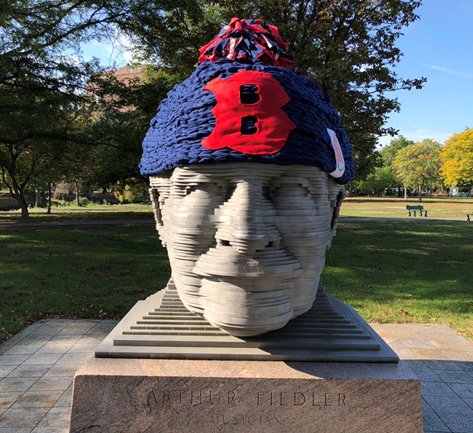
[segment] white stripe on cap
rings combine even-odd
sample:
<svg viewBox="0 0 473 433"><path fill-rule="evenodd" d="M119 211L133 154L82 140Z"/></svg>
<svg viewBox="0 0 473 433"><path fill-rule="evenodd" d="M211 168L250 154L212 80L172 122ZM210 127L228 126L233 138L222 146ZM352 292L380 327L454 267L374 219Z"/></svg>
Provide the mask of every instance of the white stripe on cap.
<svg viewBox="0 0 473 433"><path fill-rule="evenodd" d="M327 127L327 131L330 137L332 146L334 151L336 163L336 169L329 173L332 177L337 178L342 177L345 171L345 163L341 147L335 132Z"/></svg>

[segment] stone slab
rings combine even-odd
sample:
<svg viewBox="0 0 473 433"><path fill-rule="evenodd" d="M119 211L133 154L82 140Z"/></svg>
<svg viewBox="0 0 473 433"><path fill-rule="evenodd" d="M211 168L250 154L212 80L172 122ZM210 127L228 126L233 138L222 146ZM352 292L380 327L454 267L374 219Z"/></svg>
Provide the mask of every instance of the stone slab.
<svg viewBox="0 0 473 433"><path fill-rule="evenodd" d="M166 288L143 301L139 301L95 351L95 357L214 359L308 361L398 362L398 356L353 308L325 292L321 284L315 302L310 310L287 324L284 328L254 337L238 337L230 335L212 325L204 318L187 310L182 303L174 286L170 284Z"/></svg>
<svg viewBox="0 0 473 433"><path fill-rule="evenodd" d="M404 363L391 364L235 361L119 359L91 359L77 373L75 379L70 433L173 433L191 431L195 433L231 432L320 433L422 433L422 410L419 381L415 380L415 375Z"/></svg>

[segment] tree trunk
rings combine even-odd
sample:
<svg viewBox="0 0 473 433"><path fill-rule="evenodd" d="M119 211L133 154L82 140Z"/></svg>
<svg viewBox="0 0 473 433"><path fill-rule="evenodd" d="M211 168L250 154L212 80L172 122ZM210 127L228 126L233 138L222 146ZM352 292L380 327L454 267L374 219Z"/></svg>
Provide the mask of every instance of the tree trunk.
<svg viewBox="0 0 473 433"><path fill-rule="evenodd" d="M29 216L29 212L26 198L24 188L19 185L16 181L14 177L9 172L11 179L11 183L6 180L5 172L2 169L2 179L5 184L8 188L11 196L15 198L20 206L22 219L27 219Z"/></svg>
<svg viewBox="0 0 473 433"><path fill-rule="evenodd" d="M28 207L26 202L21 201L20 203L21 209L21 218L24 219L28 219L29 217L29 212Z"/></svg>
<svg viewBox="0 0 473 433"><path fill-rule="evenodd" d="M14 198L19 202L21 210L21 218L26 220L29 216L29 212L26 197L25 198L24 190L19 190L21 191L16 191L14 195Z"/></svg>
<svg viewBox="0 0 473 433"><path fill-rule="evenodd" d="M422 200L422 188L420 185L418 188L418 197L420 203Z"/></svg>
<svg viewBox="0 0 473 433"><path fill-rule="evenodd" d="M52 185L50 181L48 181L48 197L47 210L47 214L51 214L52 195Z"/></svg>
<svg viewBox="0 0 473 433"><path fill-rule="evenodd" d="M41 207L42 202L41 197L41 193L39 189L40 188L35 188L35 207Z"/></svg>
<svg viewBox="0 0 473 433"><path fill-rule="evenodd" d="M77 206L80 206L80 190L79 181L76 181L75 196L75 201Z"/></svg>
<svg viewBox="0 0 473 433"><path fill-rule="evenodd" d="M407 187L408 186L404 185L404 198L406 201L408 197L407 194Z"/></svg>

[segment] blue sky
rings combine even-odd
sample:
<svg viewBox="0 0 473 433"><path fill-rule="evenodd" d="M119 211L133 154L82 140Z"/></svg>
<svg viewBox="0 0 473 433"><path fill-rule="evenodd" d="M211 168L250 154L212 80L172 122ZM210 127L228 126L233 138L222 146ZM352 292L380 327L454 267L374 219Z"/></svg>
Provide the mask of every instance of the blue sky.
<svg viewBox="0 0 473 433"><path fill-rule="evenodd" d="M427 82L422 90L400 91L388 95L398 98L401 104L401 111L390 116L388 125L398 129L399 133L410 139L417 141L428 138L442 142L453 134L463 131L467 127L473 127L473 0L424 0L418 12L421 18L406 29L403 35L397 43L404 55L396 70L399 77L410 78L427 77ZM84 47L84 57L96 56L100 58L104 65L121 66L132 60L132 53L129 42L122 37L113 45L94 42ZM392 138L389 136L380 138L380 145L386 145Z"/></svg>
<svg viewBox="0 0 473 433"><path fill-rule="evenodd" d="M396 70L400 77L411 78L423 76L427 77L427 82L422 90L403 91L394 93L401 103L401 111L390 116L388 125L398 129L401 134L416 141L425 138L431 138L442 142L453 134L463 131L467 127L473 127L473 0L424 0L424 5L417 10L421 18L405 30L404 36L397 43L404 55ZM384 137L379 141L384 145L390 141L391 137Z"/></svg>
<svg viewBox="0 0 473 433"><path fill-rule="evenodd" d="M114 43L102 43L97 41L93 41L81 47L82 55L85 60L89 60L93 57L97 57L103 66L110 67L121 67L132 61L133 57L133 50L131 42L123 35L117 33L117 37Z"/></svg>

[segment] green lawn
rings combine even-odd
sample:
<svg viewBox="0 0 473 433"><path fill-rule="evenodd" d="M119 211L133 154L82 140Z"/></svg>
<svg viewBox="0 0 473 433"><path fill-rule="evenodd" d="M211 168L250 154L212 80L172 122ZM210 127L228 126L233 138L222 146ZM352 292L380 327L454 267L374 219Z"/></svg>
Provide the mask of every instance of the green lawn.
<svg viewBox="0 0 473 433"><path fill-rule="evenodd" d="M430 221L426 222L408 221L410 222L369 222L340 224L338 234L328 255L327 265L323 275L323 279L329 291L355 307L367 321L386 322L415 322L444 323L450 325L473 340L473 224L465 222Z"/></svg>
<svg viewBox="0 0 473 433"><path fill-rule="evenodd" d="M134 303L165 286L170 272L166 253L160 245L155 231L151 225L145 227L55 228L32 230L9 230L0 233L0 340L22 328L25 324L42 317L58 315L68 317L91 318L97 317L116 318L123 316Z"/></svg>
<svg viewBox="0 0 473 433"><path fill-rule="evenodd" d="M31 208L29 222L66 221L99 220L108 220L153 218L152 209L150 204L96 205L92 205L86 206L68 206L52 207L52 214L47 214L45 208ZM0 212L0 224L19 221L21 217L20 211L16 210L17 211Z"/></svg>
<svg viewBox="0 0 473 433"><path fill-rule="evenodd" d="M466 221L466 213L473 213L473 198L424 198L421 203L416 198L411 198L407 200L395 198L349 197L344 200L341 210L341 216L350 217L407 217L408 213L406 209L406 205L422 205L428 212L428 217L437 218L457 218Z"/></svg>
<svg viewBox="0 0 473 433"><path fill-rule="evenodd" d="M454 218L466 220L466 213L473 213L473 198L426 198L420 203L414 197L407 200L394 198L350 197L345 199L341 211L341 216L350 217L407 217L406 205L423 205L431 218ZM53 207L52 214L46 214L46 210L42 208L33 208L30 212L30 218L32 222L90 220L119 219L131 219L152 218L152 209L150 204L98 205L91 204L84 207L68 206ZM13 222L18 221L21 217L19 210L18 211L0 212L0 223Z"/></svg>
<svg viewBox="0 0 473 433"><path fill-rule="evenodd" d="M165 251L161 248L152 226L132 226L128 227L74 228L53 228L0 231L0 341L40 317L55 316L90 318L95 317L120 318L136 302L164 286L170 274ZM421 322L446 323L473 339L473 223L432 221L422 223L413 221L388 223L367 222L339 224L337 236L329 253L323 279L328 291L350 303L368 320L382 322Z"/></svg>

